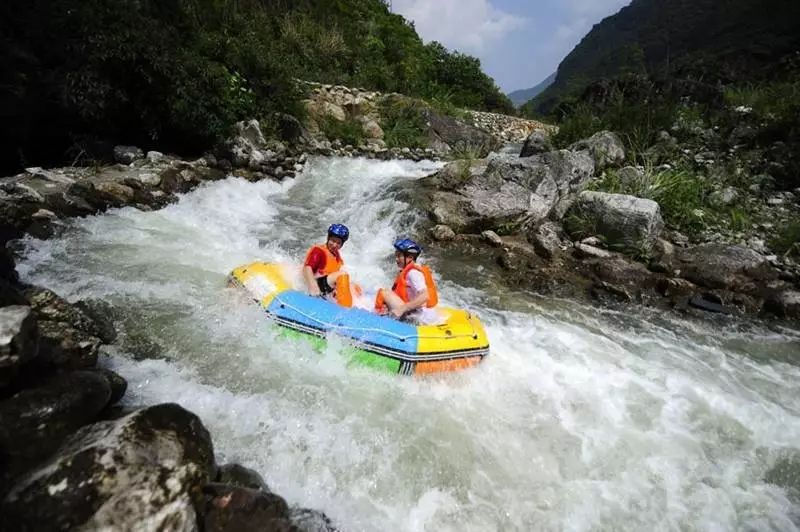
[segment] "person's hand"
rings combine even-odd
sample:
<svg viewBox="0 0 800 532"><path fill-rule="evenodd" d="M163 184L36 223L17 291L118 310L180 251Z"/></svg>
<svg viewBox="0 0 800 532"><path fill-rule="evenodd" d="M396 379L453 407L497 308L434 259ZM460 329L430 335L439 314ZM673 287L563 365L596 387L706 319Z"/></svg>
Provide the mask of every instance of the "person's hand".
<svg viewBox="0 0 800 532"><path fill-rule="evenodd" d="M318 297L322 295L320 290L319 288L316 284L309 287L308 292L312 297Z"/></svg>

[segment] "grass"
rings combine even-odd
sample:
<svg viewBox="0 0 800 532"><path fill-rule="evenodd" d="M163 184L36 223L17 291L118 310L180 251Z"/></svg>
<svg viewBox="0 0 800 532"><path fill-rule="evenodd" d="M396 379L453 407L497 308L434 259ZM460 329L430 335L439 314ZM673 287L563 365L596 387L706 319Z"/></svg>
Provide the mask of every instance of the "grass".
<svg viewBox="0 0 800 532"><path fill-rule="evenodd" d="M389 148L403 147L416 148L425 148L428 144L426 123L423 114L424 106L417 101L403 98L386 99L381 107L382 125L384 133L384 140Z"/></svg>
<svg viewBox="0 0 800 532"><path fill-rule="evenodd" d="M778 234L769 242L770 248L776 253L786 256L795 256L800 257L800 222L793 222L782 228Z"/></svg>
<svg viewBox="0 0 800 532"><path fill-rule="evenodd" d="M344 144L348 144L354 146L358 146L362 144L364 140L364 135L361 124L357 121L352 119L347 119L343 121L339 121L332 117L326 116L320 121L319 125L320 129L329 140L340 139Z"/></svg>

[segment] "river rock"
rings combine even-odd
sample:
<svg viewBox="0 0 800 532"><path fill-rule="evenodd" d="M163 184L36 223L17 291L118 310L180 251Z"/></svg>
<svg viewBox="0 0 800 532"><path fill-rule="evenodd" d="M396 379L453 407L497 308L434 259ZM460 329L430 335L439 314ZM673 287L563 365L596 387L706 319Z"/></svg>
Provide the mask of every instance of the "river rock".
<svg viewBox="0 0 800 532"><path fill-rule="evenodd" d="M209 480L213 467L213 448L209 434L197 416L174 404L163 404L142 409L117 420L100 422L83 428L70 437L50 459L24 477L11 490L0 505L0 528L19 530L63 530L79 528L86 530L195 530L197 518L196 508L202 505L201 489Z"/></svg>
<svg viewBox="0 0 800 532"><path fill-rule="evenodd" d="M108 405L116 404L124 395L127 390L127 381L120 375L110 369L98 367L91 369L91 371L98 373L104 377L109 384L111 392L108 402Z"/></svg>
<svg viewBox="0 0 800 532"><path fill-rule="evenodd" d="M281 530L291 531L291 527L289 507L283 498L271 492L218 484L212 484L205 487L206 501L204 513L204 524L203 529L207 532L240 532L272 530Z"/></svg>
<svg viewBox="0 0 800 532"><path fill-rule="evenodd" d="M576 243L574 246L575 254L581 258L594 258L607 259L613 257L613 253L596 247L581 243Z"/></svg>
<svg viewBox="0 0 800 532"><path fill-rule="evenodd" d="M785 290L771 295L766 299L764 307L766 311L770 312L780 317L798 319L800 319L800 291L792 290Z"/></svg>
<svg viewBox="0 0 800 532"><path fill-rule="evenodd" d="M570 146L568 150L577 151L588 151L591 155L595 163L596 169L599 171L611 166L618 166L625 161L625 152L623 143L615 133L608 131L600 131L589 138L578 141Z"/></svg>
<svg viewBox="0 0 800 532"><path fill-rule="evenodd" d="M526 236L528 240L533 246L538 255L548 260L552 260L558 256L561 252L561 240L560 236L563 232L560 225L551 221L546 221L538 225L528 232Z"/></svg>
<svg viewBox="0 0 800 532"><path fill-rule="evenodd" d="M289 520L293 526L301 532L337 532L338 529L334 526L330 519L324 513L314 510L296 507L291 507L289 513Z"/></svg>
<svg viewBox="0 0 800 532"><path fill-rule="evenodd" d="M135 146L128 146L118 145L113 148L113 155L116 162L127 165L132 163L136 160L143 158L144 154L142 150Z"/></svg>
<svg viewBox="0 0 800 532"><path fill-rule="evenodd" d="M776 276L775 272L770 268L766 258L752 250L741 246L733 246L721 244L705 244L698 246L678 250L676 254L676 268L681 270L681 276L701 286L709 288L724 288L735 291L747 291L753 289L753 280L767 280Z"/></svg>
<svg viewBox="0 0 800 532"><path fill-rule="evenodd" d="M39 320L65 323L74 328L94 336L100 336L102 332L92 319L78 307L69 303L52 291L45 288L32 286L24 290L24 294Z"/></svg>
<svg viewBox="0 0 800 532"><path fill-rule="evenodd" d="M485 241L496 247L503 247L503 242L502 238L493 231L489 230L481 232L481 235Z"/></svg>
<svg viewBox="0 0 800 532"><path fill-rule="evenodd" d="M64 438L82 426L93 421L102 409L109 404L111 390L108 380L102 375L94 372L76 371L60 375L36 388L25 390L0 403L0 462L5 463L11 475L17 474L37 460L46 457L58 447Z"/></svg>
<svg viewBox="0 0 800 532"><path fill-rule="evenodd" d="M20 367L38 355L39 346L38 341L38 330L35 317L31 309L26 306L10 306L0 308L0 388L6 387L17 373Z"/></svg>
<svg viewBox="0 0 800 532"><path fill-rule="evenodd" d="M257 472L253 470L237 464L226 464L219 467L215 479L215 483L223 484L268 492L269 488L261 475Z"/></svg>
<svg viewBox="0 0 800 532"><path fill-rule="evenodd" d="M36 363L46 368L67 369L93 368L96 364L98 356L99 348L102 343L100 339L85 332L74 328L63 322L41 320L39 324L40 340L40 355Z"/></svg>
<svg viewBox="0 0 800 532"><path fill-rule="evenodd" d="M630 252L649 251L659 237L664 226L659 205L653 201L632 196L591 191L584 191L579 194L577 200L569 209L565 218L566 229L573 235L589 234L601 236L609 247Z"/></svg>
<svg viewBox="0 0 800 532"><path fill-rule="evenodd" d="M440 224L435 226L430 230L431 236L434 240L439 241L450 241L454 239L456 235L455 233L449 226Z"/></svg>
<svg viewBox="0 0 800 532"><path fill-rule="evenodd" d="M491 135L482 130L455 118L437 113L431 110L424 110L423 116L427 124L429 139L429 147L443 153L447 153L455 149L474 151L476 157L484 157L498 146L498 141Z"/></svg>
<svg viewBox="0 0 800 532"><path fill-rule="evenodd" d="M534 130L526 139L523 145L520 153L520 157L527 157L554 150L553 146L547 133L543 130Z"/></svg>
<svg viewBox="0 0 800 532"><path fill-rule="evenodd" d="M117 338L117 332L113 321L118 314L115 308L109 303L101 299L90 298L92 299L82 300L75 303L74 308L78 310L91 321L91 325L86 331L101 339L103 343L110 344L114 343Z"/></svg>
<svg viewBox="0 0 800 532"><path fill-rule="evenodd" d="M586 152L575 153L562 150L524 158L520 158L510 154L492 154L486 159L466 167L462 161L451 163L437 173L422 182L423 186L431 187L433 191L430 196L428 210L437 223L448 225L458 232L480 232L487 229L497 229L504 225L506 229L512 229L521 222L534 223L547 217L560 198L583 187L593 174L594 164Z"/></svg>

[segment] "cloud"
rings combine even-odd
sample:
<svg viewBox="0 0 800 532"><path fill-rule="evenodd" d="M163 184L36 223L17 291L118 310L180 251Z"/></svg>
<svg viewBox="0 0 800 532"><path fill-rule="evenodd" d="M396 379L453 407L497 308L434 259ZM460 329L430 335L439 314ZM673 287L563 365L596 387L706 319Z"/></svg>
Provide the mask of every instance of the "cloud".
<svg viewBox="0 0 800 532"><path fill-rule="evenodd" d="M449 48L469 53L481 54L505 38L508 33L524 27L527 21L525 18L510 14L497 9L487 0L393 0L392 7L394 11L413 21L418 32L425 41L437 40Z"/></svg>

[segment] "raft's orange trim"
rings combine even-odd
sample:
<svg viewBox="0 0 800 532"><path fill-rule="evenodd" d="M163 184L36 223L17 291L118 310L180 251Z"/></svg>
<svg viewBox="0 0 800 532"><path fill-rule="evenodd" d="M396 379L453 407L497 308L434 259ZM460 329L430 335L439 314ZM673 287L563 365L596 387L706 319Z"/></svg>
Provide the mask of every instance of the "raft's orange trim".
<svg viewBox="0 0 800 532"><path fill-rule="evenodd" d="M481 361L482 357L476 356L474 357L462 358L438 361L422 362L418 362L415 366L414 375L423 375L442 372L450 372L477 366Z"/></svg>

